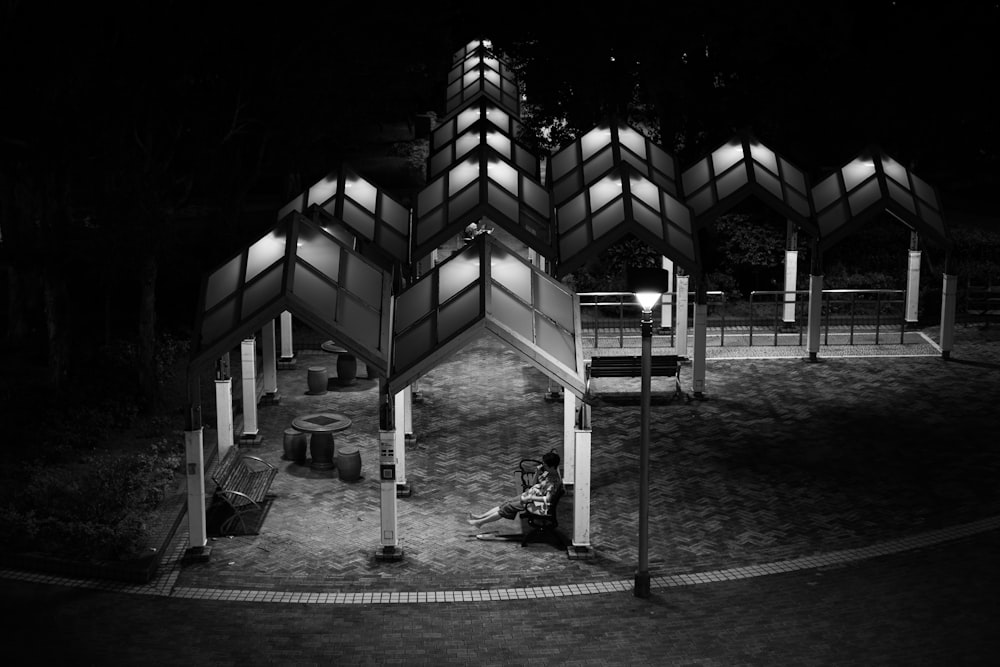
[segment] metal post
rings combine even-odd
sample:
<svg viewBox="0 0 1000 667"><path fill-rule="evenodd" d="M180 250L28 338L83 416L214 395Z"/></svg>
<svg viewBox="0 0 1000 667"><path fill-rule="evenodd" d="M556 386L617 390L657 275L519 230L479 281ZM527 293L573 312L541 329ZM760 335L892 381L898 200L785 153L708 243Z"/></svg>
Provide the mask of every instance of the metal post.
<svg viewBox="0 0 1000 667"><path fill-rule="evenodd" d="M641 366L641 399L640 476L639 511L639 561L635 579L634 596L642 598L650 597L650 576L648 566L648 526L649 504L649 466L650 428L652 333L652 311L644 309L642 313L641 328L642 347Z"/></svg>

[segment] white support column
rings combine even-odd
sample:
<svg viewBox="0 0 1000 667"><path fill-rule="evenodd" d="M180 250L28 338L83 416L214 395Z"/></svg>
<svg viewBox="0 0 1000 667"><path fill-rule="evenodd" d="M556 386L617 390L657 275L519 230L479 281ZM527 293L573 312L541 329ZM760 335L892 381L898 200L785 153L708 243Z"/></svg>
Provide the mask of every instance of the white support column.
<svg viewBox="0 0 1000 667"><path fill-rule="evenodd" d="M187 485L187 511L189 527L189 540L190 548L197 551L206 549L207 543L204 457L203 446L203 429L199 426L197 429L185 431L185 442Z"/></svg>
<svg viewBox="0 0 1000 667"><path fill-rule="evenodd" d="M393 420L395 427L394 432L395 468L396 491L398 496L408 496L412 493L407 480L405 458L405 448L406 398L406 390L395 393L393 399L394 415Z"/></svg>
<svg viewBox="0 0 1000 667"><path fill-rule="evenodd" d="M257 419L256 378L256 342L254 338L242 340L241 347L241 372L243 419L243 428L240 438L241 445L255 445L260 444L261 438L259 431Z"/></svg>
<svg viewBox="0 0 1000 667"><path fill-rule="evenodd" d="M786 324L794 324L795 320L797 280L797 272L798 250L785 250L785 257L784 292L786 292L784 300L783 321Z"/></svg>
<svg viewBox="0 0 1000 667"><path fill-rule="evenodd" d="M566 549L571 559L583 559L595 557L590 544L591 534L591 455L592 433L589 429L576 429L574 433L575 463L575 480L573 492L573 522L572 545Z"/></svg>
<svg viewBox="0 0 1000 667"><path fill-rule="evenodd" d="M706 367L707 319L708 303L696 303L694 318L694 351L692 369L692 390L695 397L701 399L703 396L705 387Z"/></svg>
<svg viewBox="0 0 1000 667"><path fill-rule="evenodd" d="M810 289L808 307L808 320L807 347L810 361L817 361L820 340L822 304L823 275L810 275Z"/></svg>
<svg viewBox="0 0 1000 667"><path fill-rule="evenodd" d="M278 368L285 369L294 369L296 364L293 343L292 320L292 314L288 311L284 311L280 316L280 340L281 352L278 364Z"/></svg>
<svg viewBox="0 0 1000 667"><path fill-rule="evenodd" d="M661 323L660 325L662 329L670 329L673 325L673 312L672 314L674 276L674 262L665 256L662 259L662 267L667 274L667 278L670 288L661 298Z"/></svg>
<svg viewBox="0 0 1000 667"><path fill-rule="evenodd" d="M280 400L277 385L277 369L275 327L275 321L271 320L263 325L261 338L262 342L262 373L264 393L262 397L262 403L269 405L279 404Z"/></svg>
<svg viewBox="0 0 1000 667"><path fill-rule="evenodd" d="M563 391L563 466L563 482L567 485L575 485L575 455L576 451L575 442L577 396L564 386Z"/></svg>
<svg viewBox="0 0 1000 667"><path fill-rule="evenodd" d="M230 376L224 379L216 379L215 384L216 418L217 434L217 445L219 461L223 458L235 442L232 391L232 380Z"/></svg>
<svg viewBox="0 0 1000 667"><path fill-rule="evenodd" d="M375 554L376 560L402 560L404 551L399 547L397 524L396 466L395 449L396 438L395 430L379 430L380 447L380 544Z"/></svg>
<svg viewBox="0 0 1000 667"><path fill-rule="evenodd" d="M940 345L943 359L949 359L954 340L954 327L957 297L957 286L958 282L957 275L945 273L943 278L941 312L940 323Z"/></svg>
<svg viewBox="0 0 1000 667"><path fill-rule="evenodd" d="M689 298L688 294L689 284L689 276L685 274L676 276L677 286L677 290L676 335L675 340L677 355L683 357L688 356L688 308Z"/></svg>
<svg viewBox="0 0 1000 667"><path fill-rule="evenodd" d="M906 303L905 322L909 325L915 325L918 321L919 289L920 282L921 254L921 250L909 250L906 295Z"/></svg>
<svg viewBox="0 0 1000 667"><path fill-rule="evenodd" d="M413 405L414 383L406 387L403 392L404 398L403 428L404 434L404 439L407 446L414 446L416 443L413 426Z"/></svg>

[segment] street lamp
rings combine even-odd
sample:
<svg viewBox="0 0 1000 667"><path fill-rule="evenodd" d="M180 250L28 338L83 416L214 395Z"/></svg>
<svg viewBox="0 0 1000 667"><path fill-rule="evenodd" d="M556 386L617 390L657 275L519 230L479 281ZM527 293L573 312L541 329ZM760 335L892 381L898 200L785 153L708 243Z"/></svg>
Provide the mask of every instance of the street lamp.
<svg viewBox="0 0 1000 667"><path fill-rule="evenodd" d="M648 565L649 473L650 417L652 361L652 309L664 292L670 291L669 272L659 268L629 268L627 272L628 288L634 293L642 309L641 328L642 353L641 360L641 403L639 521L639 543L638 566L635 576L634 596L646 599L650 594L650 577Z"/></svg>

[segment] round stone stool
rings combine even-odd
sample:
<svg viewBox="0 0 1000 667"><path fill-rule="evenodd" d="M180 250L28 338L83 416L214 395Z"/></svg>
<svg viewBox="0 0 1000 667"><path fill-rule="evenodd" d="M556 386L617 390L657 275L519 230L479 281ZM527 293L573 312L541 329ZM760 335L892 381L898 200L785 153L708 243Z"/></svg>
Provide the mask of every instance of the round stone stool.
<svg viewBox="0 0 1000 667"><path fill-rule="evenodd" d="M284 429L283 445L284 451L283 458L301 464L305 462L308 445L308 434L304 433L292 428Z"/></svg>
<svg viewBox="0 0 1000 667"><path fill-rule="evenodd" d="M309 367L307 376L308 386L308 394L313 395L321 395L327 393L328 380L328 376L326 367Z"/></svg>
<svg viewBox="0 0 1000 667"><path fill-rule="evenodd" d="M327 432L318 432L312 434L310 440L310 451L312 459L311 468L317 470L327 470L335 467L335 442L332 434Z"/></svg>
<svg viewBox="0 0 1000 667"><path fill-rule="evenodd" d="M357 360L355 356L348 353L344 352L337 355L337 380L340 385L347 386L355 384L357 376Z"/></svg>
<svg viewBox="0 0 1000 667"><path fill-rule="evenodd" d="M355 481L360 479L362 462L359 451L357 447L346 447L339 450L337 454L337 466L339 478L344 481Z"/></svg>

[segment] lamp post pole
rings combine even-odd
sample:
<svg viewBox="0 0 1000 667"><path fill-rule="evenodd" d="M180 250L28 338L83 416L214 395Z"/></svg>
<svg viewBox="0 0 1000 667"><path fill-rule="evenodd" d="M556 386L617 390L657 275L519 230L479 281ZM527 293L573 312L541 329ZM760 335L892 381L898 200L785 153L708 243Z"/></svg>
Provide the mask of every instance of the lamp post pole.
<svg viewBox="0 0 1000 667"><path fill-rule="evenodd" d="M650 578L648 560L649 487L650 421L652 358L652 310L643 307L641 325L641 339L642 345L641 368L640 460L639 501L639 541L638 568L635 575L634 596L647 599L650 595Z"/></svg>

